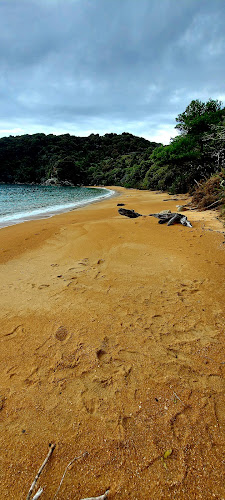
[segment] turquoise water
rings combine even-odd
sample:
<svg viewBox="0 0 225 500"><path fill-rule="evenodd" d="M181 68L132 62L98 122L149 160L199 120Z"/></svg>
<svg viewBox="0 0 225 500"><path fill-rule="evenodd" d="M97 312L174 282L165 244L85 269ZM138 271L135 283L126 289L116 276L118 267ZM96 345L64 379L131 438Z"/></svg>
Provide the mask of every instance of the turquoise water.
<svg viewBox="0 0 225 500"><path fill-rule="evenodd" d="M6 185L0 185L0 227L12 225L33 219L45 218L58 213L69 211L76 208L113 195L113 191L107 189L101 188L65 187L57 186Z"/></svg>

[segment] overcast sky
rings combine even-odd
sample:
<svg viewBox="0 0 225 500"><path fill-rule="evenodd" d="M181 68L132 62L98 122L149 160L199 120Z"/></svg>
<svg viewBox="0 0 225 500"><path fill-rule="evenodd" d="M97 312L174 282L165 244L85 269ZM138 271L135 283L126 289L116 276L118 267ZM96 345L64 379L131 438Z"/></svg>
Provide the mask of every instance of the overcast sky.
<svg viewBox="0 0 225 500"><path fill-rule="evenodd" d="M0 0L0 136L39 132L50 133L69 133L82 136L93 133L120 132L126 131L149 139L166 143L178 133L174 129L176 116L185 109L192 99L198 98L204 102L210 98L222 100L225 106L225 0Z"/></svg>

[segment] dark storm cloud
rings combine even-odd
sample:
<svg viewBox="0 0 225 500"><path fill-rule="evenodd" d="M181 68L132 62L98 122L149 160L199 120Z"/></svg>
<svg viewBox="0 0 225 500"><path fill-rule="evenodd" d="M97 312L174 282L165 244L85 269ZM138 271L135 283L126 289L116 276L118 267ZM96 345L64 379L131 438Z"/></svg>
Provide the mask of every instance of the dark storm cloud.
<svg viewBox="0 0 225 500"><path fill-rule="evenodd" d="M170 135L177 114L183 111L192 98L225 98L224 82L225 78L224 60L225 46L224 24L225 18L225 4L224 0L99 0L0 0L0 90L1 108L0 129L18 129L30 133L37 131L86 133L124 130L150 137L160 135L165 129L165 138Z"/></svg>

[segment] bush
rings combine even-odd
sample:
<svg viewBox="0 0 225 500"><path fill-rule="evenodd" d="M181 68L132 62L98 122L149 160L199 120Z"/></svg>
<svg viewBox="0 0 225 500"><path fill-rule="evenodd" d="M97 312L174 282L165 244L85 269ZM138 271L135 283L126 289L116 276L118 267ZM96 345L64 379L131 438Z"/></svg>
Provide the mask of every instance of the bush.
<svg viewBox="0 0 225 500"><path fill-rule="evenodd" d="M209 209L214 207L221 206L225 203L225 171L222 171L218 174L214 175L206 181L200 184L198 188L195 191L193 195L192 200L193 205L200 209L205 209L209 208Z"/></svg>

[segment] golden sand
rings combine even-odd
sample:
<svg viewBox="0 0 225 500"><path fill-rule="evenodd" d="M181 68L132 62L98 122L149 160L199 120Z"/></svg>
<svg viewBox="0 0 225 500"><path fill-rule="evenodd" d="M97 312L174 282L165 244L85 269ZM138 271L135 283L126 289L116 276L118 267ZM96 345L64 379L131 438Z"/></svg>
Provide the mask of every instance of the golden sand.
<svg viewBox="0 0 225 500"><path fill-rule="evenodd" d="M56 443L56 447L38 482L44 489L41 499L53 499L66 466L75 457L79 457L67 471L57 499L67 500L100 495L110 486L109 499L131 500L170 499L221 499L225 497L224 473L225 469L225 422L224 285L225 243L222 225L209 213L185 212L194 227L159 225L153 217L130 219L118 215L116 204L120 202L144 215L166 209L176 210L177 201L164 201L169 195L116 188L120 196L47 219L28 222L0 230L1 303L0 356L0 416L1 462L0 499L24 500L31 484L48 451L49 443Z"/></svg>

